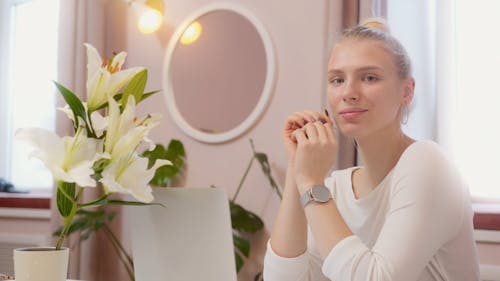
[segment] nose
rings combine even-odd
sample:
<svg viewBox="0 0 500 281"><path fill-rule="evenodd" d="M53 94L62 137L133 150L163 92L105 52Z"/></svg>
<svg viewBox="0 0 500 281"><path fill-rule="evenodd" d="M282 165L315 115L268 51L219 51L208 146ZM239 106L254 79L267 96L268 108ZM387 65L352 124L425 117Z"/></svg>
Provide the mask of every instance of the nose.
<svg viewBox="0 0 500 281"><path fill-rule="evenodd" d="M344 85L344 88L342 98L344 102L355 102L359 100L359 91L357 83L355 81L351 80L352 81L346 81Z"/></svg>

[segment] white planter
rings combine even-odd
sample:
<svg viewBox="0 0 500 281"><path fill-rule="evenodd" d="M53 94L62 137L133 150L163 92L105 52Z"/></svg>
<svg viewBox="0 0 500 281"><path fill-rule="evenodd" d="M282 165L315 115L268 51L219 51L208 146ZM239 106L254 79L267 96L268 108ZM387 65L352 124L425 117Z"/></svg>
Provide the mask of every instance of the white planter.
<svg viewBox="0 0 500 281"><path fill-rule="evenodd" d="M29 248L22 248L14 249L14 263L15 281L66 281L68 268L69 250L67 247L56 251L54 247L31 247Z"/></svg>

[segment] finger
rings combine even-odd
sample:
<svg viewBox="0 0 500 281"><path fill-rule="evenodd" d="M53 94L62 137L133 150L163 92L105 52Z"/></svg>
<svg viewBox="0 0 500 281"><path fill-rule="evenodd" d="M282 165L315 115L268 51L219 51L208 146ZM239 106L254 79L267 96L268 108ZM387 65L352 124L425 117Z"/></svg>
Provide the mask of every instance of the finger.
<svg viewBox="0 0 500 281"><path fill-rule="evenodd" d="M334 124L330 123L326 123L324 124L323 125L324 129L326 133L326 137L331 141L336 141L337 138L332 125Z"/></svg>
<svg viewBox="0 0 500 281"><path fill-rule="evenodd" d="M318 139L318 134L317 129L315 125L316 122L312 123L305 124L307 125L303 128L305 131L307 139L311 140L312 141L317 141Z"/></svg>
<svg viewBox="0 0 500 281"><path fill-rule="evenodd" d="M323 116L328 123L330 123L333 128L334 131L337 131L338 127L336 123L335 118L330 118L330 115L327 109L325 109L323 113Z"/></svg>
<svg viewBox="0 0 500 281"><path fill-rule="evenodd" d="M322 118L321 114L318 112L313 111L309 110L304 110L303 114L304 113L309 121L310 122L314 122L318 120L321 120Z"/></svg>
<svg viewBox="0 0 500 281"><path fill-rule="evenodd" d="M330 138L327 132L325 125L328 125L328 123L323 123L320 121L318 121L313 124L315 126L317 134L317 139L321 141L322 140L329 140ZM328 127L330 127L329 125Z"/></svg>
<svg viewBox="0 0 500 281"><path fill-rule="evenodd" d="M293 136L295 137L297 144L299 144L303 143L307 141L307 138L303 129L298 129L293 132Z"/></svg>
<svg viewBox="0 0 500 281"><path fill-rule="evenodd" d="M309 122L308 116L304 114L302 113L304 112L294 112L290 117L290 121L292 121L300 128L302 127Z"/></svg>
<svg viewBox="0 0 500 281"><path fill-rule="evenodd" d="M323 113L322 111L322 117L324 118L325 122L332 123L332 120L330 118L329 113L327 109L324 109Z"/></svg>

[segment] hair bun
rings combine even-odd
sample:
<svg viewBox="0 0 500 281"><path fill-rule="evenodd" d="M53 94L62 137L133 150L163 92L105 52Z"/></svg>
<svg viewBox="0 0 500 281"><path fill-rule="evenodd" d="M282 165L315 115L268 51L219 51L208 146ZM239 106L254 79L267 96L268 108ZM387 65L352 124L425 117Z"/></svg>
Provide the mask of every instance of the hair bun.
<svg viewBox="0 0 500 281"><path fill-rule="evenodd" d="M382 18L378 17L374 17L376 18L369 18L363 21L360 25L361 26L372 29L378 30L386 33L390 33L390 30L386 20Z"/></svg>

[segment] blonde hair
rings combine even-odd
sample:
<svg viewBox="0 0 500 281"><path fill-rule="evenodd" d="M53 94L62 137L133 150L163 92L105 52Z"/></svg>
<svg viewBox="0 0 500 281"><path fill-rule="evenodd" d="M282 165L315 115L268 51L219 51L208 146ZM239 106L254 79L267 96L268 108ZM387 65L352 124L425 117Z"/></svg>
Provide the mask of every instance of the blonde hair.
<svg viewBox="0 0 500 281"><path fill-rule="evenodd" d="M401 78L408 78L411 74L411 61L405 49L397 39L390 34L390 31L386 21L381 18L369 18L358 25L344 31L342 39L369 39L381 42L393 55L394 60L398 73Z"/></svg>

